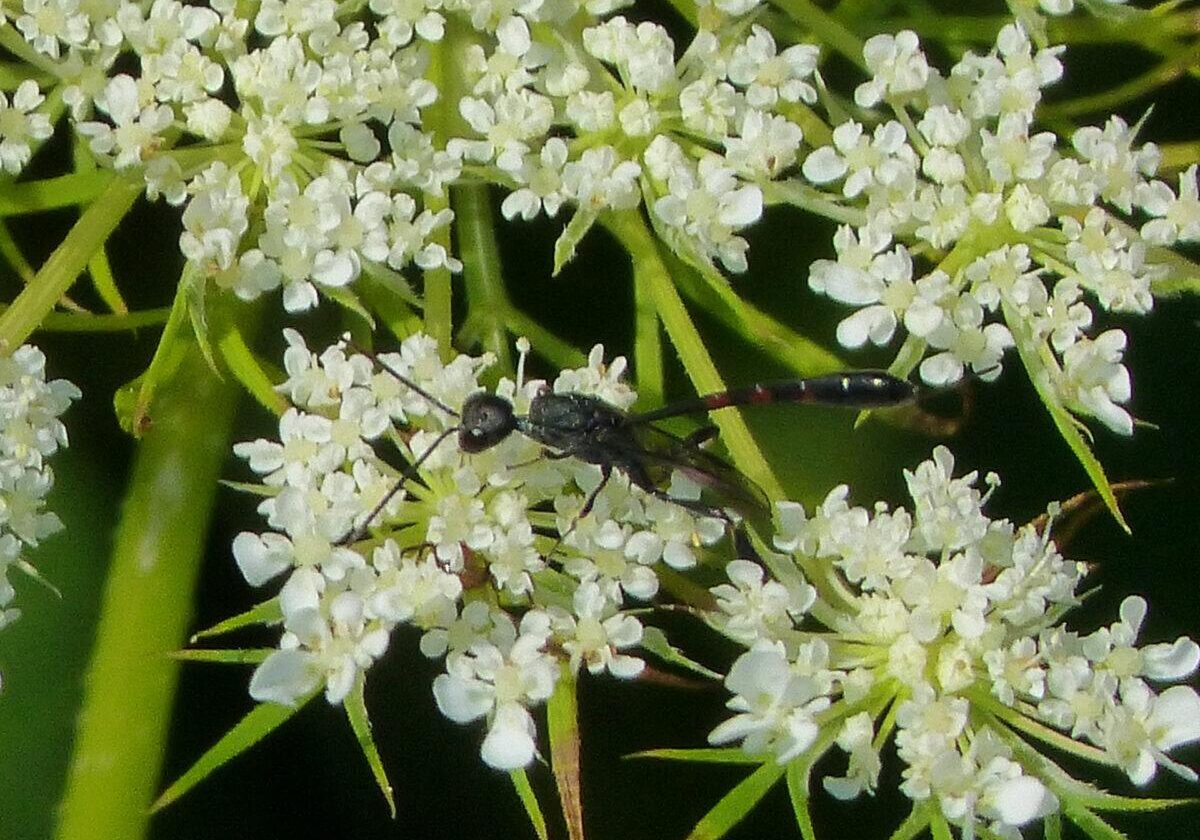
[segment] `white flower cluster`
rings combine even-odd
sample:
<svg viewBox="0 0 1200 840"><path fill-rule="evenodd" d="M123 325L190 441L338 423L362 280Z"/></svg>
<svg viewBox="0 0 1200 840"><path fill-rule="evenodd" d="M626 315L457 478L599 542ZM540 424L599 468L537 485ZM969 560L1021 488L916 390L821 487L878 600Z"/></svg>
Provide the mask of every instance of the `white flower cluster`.
<svg viewBox="0 0 1200 840"><path fill-rule="evenodd" d="M238 444L234 449L261 478L266 496L259 507L271 531L238 534L232 549L246 580L256 586L286 574L278 599L285 627L281 644L257 669L249 687L254 698L292 704L323 686L328 701L339 703L386 650L392 630L405 623L422 629L421 652L430 657L446 657L446 671L432 686L439 707L452 721L488 720L482 757L501 769L525 766L536 755L531 708L551 695L561 667L629 678L641 672L644 662L626 652L641 642L643 625L623 607L627 598L645 600L657 593L656 563L684 569L696 563L696 551L724 536L724 522L694 515L666 499L646 494L615 472L595 499L590 515L579 517L585 498L601 482L599 468L570 459L544 457L540 445L516 432L482 453L466 454L457 446L458 413L466 396L481 389L477 378L490 360L460 355L444 365L431 338L417 334L375 360L337 344L316 355L289 329L284 364L289 379L280 387L295 405L280 418L279 439ZM564 371L553 384L555 392L591 394L624 408L635 396L620 380L624 360L605 366L598 346L584 368ZM496 390L522 414L547 383L503 380ZM419 468L397 492L398 471L376 451L397 448Z"/></svg>
<svg viewBox="0 0 1200 840"><path fill-rule="evenodd" d="M10 356L0 357L0 630L20 616L20 609L11 606L15 593L9 579L9 570L14 567L33 573L33 569L22 556L23 549L36 547L40 540L60 530L63 525L55 514L45 510L45 499L54 482L54 474L46 460L67 443L67 431L59 418L81 393L73 384L65 380L45 381L45 356L35 346L23 345Z"/></svg>
<svg viewBox="0 0 1200 840"><path fill-rule="evenodd" d="M783 114L816 101L817 48L805 44L779 49L769 31L756 24L746 31L726 15L749 15L757 2L715 3L717 19L732 23L724 36L701 30L678 61L667 29L655 23L601 18L631 3L618 0L531 0L519 3L448 0L368 4L369 12L319 0L261 3L250 11L227 0L197 6L166 0L93 9L68 0L24 0L10 15L33 49L59 63L72 118L93 152L116 168L142 167L149 195L186 205L181 249L197 271L248 299L282 286L289 312L313 307L321 288L336 296L368 263L458 269L447 249L445 186L466 174L506 186L505 217L555 216L566 203L578 207L579 221L565 235L574 245L603 210L647 205L668 241L688 259L744 271L747 245L737 232L761 218L762 183L779 177L796 162L803 131ZM453 49L464 93L452 103L429 77L435 50ZM28 159L30 138L49 132L48 121L30 114L30 125L19 132L16 119L0 154L5 166ZM427 117L434 105L463 117L467 137L446 134L451 119ZM14 113L36 107L42 97L30 81L14 97ZM444 43L450 18L471 28L471 36Z"/></svg>
<svg viewBox="0 0 1200 840"><path fill-rule="evenodd" d="M838 259L818 262L809 277L813 289L858 308L837 330L842 345L887 344L903 322L925 382L945 386L971 370L987 380L998 375L1005 350L1017 343L1031 374L1065 406L1127 434L1132 427L1122 331L1093 332L1093 309L1142 313L1152 308L1152 282L1165 273L1146 248L1200 238L1195 166L1181 175L1178 189L1153 178L1159 159L1154 146L1134 147L1134 130L1119 118L1075 132L1069 150L1033 123L1042 89L1061 77L1060 48L1035 50L1020 25L1006 26L990 55L967 54L945 78L929 65L913 32L875 36L863 48L872 76L853 96L860 110L886 106L895 116L870 128L852 118L832 127L832 142L803 155L801 121L816 122L818 48L804 44L782 45L750 17L760 4L746 0L705 3L700 28L681 52L660 24L613 16L622 0L422 1L347 7L323 0L243 6L224 0L196 7L169 0L94 8L68 0L25 0L9 14L34 49L61 63L65 101L92 151L118 168L142 166L148 193L185 206L180 247L196 273L247 300L279 288L290 313L315 307L321 293L344 302L362 271L381 276L407 268L459 270L450 246L446 185L467 177L503 185L503 216L527 219L576 208L557 252L569 255L602 211L646 206L659 235L687 261L706 269L746 270L748 244L740 232L761 218L765 201L788 200L857 220L835 236ZM42 95L27 81L15 92L0 144L0 165L18 169L50 125L33 112ZM434 70L450 64L461 78L439 88ZM1140 232L1112 211L1149 216ZM1066 13L1073 3L1041 1L1046 13ZM111 67L137 67L107 78Z"/></svg>
<svg viewBox="0 0 1200 840"><path fill-rule="evenodd" d="M877 504L873 511L849 505L845 485L834 490L810 517L799 504L781 503L776 547L804 563L831 564L846 582L845 603L823 632L799 628L815 598L804 582L785 587L745 560L729 564L730 582L712 589L719 606L712 623L750 649L735 661L726 679L735 715L709 734L713 744L741 740L746 751L785 763L813 747L820 731L837 730L837 746L848 755L847 775L823 780L829 793L848 800L879 785L881 744L892 735L903 766L901 790L914 801L935 800L946 819L972 833L978 823L1004 837L1017 837L1017 827L1056 810L1064 776L1047 773L1048 764L1028 761L1030 745L1061 742L1061 733L1094 746L1089 757L1124 771L1135 784L1147 784L1161 765L1193 781L1197 774L1167 757L1167 750L1200 739L1200 697L1193 688L1177 684L1159 693L1149 683L1188 679L1200 663L1200 646L1184 637L1171 644L1135 645L1147 604L1138 596L1125 599L1117 623L1085 635L1061 627L1062 616L1076 604L1085 566L1062 559L1046 529L991 519L981 510L988 496L975 489L976 473L955 479L950 451L938 446L932 458L906 474L913 510Z"/></svg>
<svg viewBox="0 0 1200 840"><path fill-rule="evenodd" d="M1153 307L1152 284L1167 274L1167 267L1150 259L1148 247L1200 240L1200 206L1195 165L1180 175L1178 194L1164 181L1153 180L1160 158L1155 145L1135 146L1136 130L1115 115L1104 126L1077 129L1067 150L1052 132L1035 130L1035 112L1044 88L1062 77L1061 48L1035 49L1023 29L1016 24L1004 27L991 54L967 53L945 78L929 65L913 32L872 37L863 50L874 76L854 94L860 107L885 106L895 116L869 129L852 118L833 128L832 143L814 151L803 161L803 174L814 183L838 187L843 203L862 209L862 222L841 227L834 239L838 259L815 262L810 275L811 288L858 309L838 326L837 339L846 347L889 343L902 323L909 336L908 358L921 358L919 373L928 384L945 385L958 381L968 369L987 381L999 376L1003 352L1016 344L1032 377L1046 385L1064 407L1094 417L1115 431L1130 435L1134 422L1123 405L1131 396L1130 378L1122 360L1127 337L1117 328L1094 334L1094 307L1117 313L1146 313ZM1136 212L1148 218L1139 230L1128 221Z"/></svg>

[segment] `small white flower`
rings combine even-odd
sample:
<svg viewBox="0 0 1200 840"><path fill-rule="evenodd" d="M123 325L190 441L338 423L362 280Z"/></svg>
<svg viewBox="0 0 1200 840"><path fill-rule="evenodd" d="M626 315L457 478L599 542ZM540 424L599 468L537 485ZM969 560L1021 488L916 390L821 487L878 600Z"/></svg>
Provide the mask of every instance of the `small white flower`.
<svg viewBox="0 0 1200 840"><path fill-rule="evenodd" d="M829 698L821 696L819 680L793 673L786 657L775 647L765 647L746 652L735 661L724 683L734 696L726 705L738 714L716 727L708 736L709 743L720 744L741 740L743 749L752 756L771 752L778 764L785 764L811 746L820 731L813 716L829 706Z"/></svg>
<svg viewBox="0 0 1200 840"><path fill-rule="evenodd" d="M590 673L596 674L607 671L617 678L630 679L641 673L645 666L644 661L619 651L641 644L643 630L642 625L635 616L617 612L617 606L606 598L599 585L594 582L583 582L575 591L573 598L574 616L563 612L553 616L556 636L569 657L569 667L575 672L584 664Z"/></svg>
<svg viewBox="0 0 1200 840"><path fill-rule="evenodd" d="M1062 374L1056 385L1065 403L1081 412L1095 417L1115 432L1131 436L1134 422L1128 412L1119 406L1129 400L1132 394L1129 372L1121 362L1126 344L1125 332L1113 329L1104 332L1095 339L1083 338L1064 351Z"/></svg>
<svg viewBox="0 0 1200 840"><path fill-rule="evenodd" d="M450 655L447 659L447 672L436 678L433 685L434 696L442 713L455 722L464 723L487 716L491 722L481 752L485 762L498 769L514 769L527 765L535 757L534 726L526 706L545 702L552 692L558 675L558 664L544 649L549 636L549 617L536 611L525 614L521 624L521 633L505 650L490 642L478 641L465 652Z"/></svg>
<svg viewBox="0 0 1200 840"><path fill-rule="evenodd" d="M797 44L778 52L774 39L768 30L754 23L746 40L734 49L727 70L729 80L746 91L746 101L752 108L771 108L779 101L813 103L818 96L810 81L816 69L819 51L815 45Z"/></svg>
<svg viewBox="0 0 1200 840"><path fill-rule="evenodd" d="M10 99L0 92L0 167L10 174L19 174L31 157L33 144L50 138L53 129L46 114L38 113L36 109L42 104L45 98L39 91L36 83L30 79L21 82Z"/></svg>
<svg viewBox="0 0 1200 840"><path fill-rule="evenodd" d="M717 602L718 612L710 614L710 619L722 632L741 643L751 647L760 640L773 641L786 635L812 606L816 599L816 590L805 582L790 590L778 581L764 580L763 568L749 560L735 560L726 565L726 574L731 583L718 585L710 589Z"/></svg>
<svg viewBox="0 0 1200 840"><path fill-rule="evenodd" d="M863 48L864 61L874 77L869 81L859 86L855 92L855 102L862 107L872 107L885 98L918 92L924 89L932 72L921 49L917 35L910 30L904 30L894 35L885 33L873 36L866 41Z"/></svg>
<svg viewBox="0 0 1200 840"><path fill-rule="evenodd" d="M137 81L124 73L111 79L101 95L97 99L97 106L111 117L113 126L100 122L86 122L78 124L77 130L89 140L89 146L96 154L111 158L116 169L123 169L145 162L166 143L164 134L174 121L174 113L168 105L156 105L142 100Z"/></svg>
<svg viewBox="0 0 1200 840"><path fill-rule="evenodd" d="M1142 226L1141 235L1148 243L1160 245L1172 245L1179 241L1189 242L1200 239L1200 188L1198 184L1200 169L1194 164L1180 174L1178 196L1163 181L1153 181L1139 186L1136 201L1148 214L1156 217Z"/></svg>

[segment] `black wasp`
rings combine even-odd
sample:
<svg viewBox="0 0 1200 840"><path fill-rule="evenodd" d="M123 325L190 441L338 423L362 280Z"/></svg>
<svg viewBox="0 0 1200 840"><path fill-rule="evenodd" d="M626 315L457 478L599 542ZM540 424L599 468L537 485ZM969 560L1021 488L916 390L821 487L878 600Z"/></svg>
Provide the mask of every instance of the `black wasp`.
<svg viewBox="0 0 1200 840"><path fill-rule="evenodd" d="M914 399L915 386L884 371L853 371L737 388L677 402L647 412L627 412L595 396L575 393L555 393L547 387L532 398L527 415L519 415L508 399L482 390L466 397L461 412L454 411L414 383L385 366L402 383L460 422L446 430L408 466L395 486L351 536L357 538L398 490L414 477L424 460L448 436L457 432L459 450L468 453L484 452L517 432L545 446L545 456L556 459L570 457L599 466L602 476L600 484L590 492L578 516L585 517L614 470L624 473L630 482L645 492L708 515L725 516L718 508L672 497L664 490L672 470L681 470L703 488L714 488L734 510L763 512L769 508L764 492L723 460L700 448L718 432L708 424L684 439L654 425L655 421L731 407L785 403L807 404L862 409L894 407Z"/></svg>

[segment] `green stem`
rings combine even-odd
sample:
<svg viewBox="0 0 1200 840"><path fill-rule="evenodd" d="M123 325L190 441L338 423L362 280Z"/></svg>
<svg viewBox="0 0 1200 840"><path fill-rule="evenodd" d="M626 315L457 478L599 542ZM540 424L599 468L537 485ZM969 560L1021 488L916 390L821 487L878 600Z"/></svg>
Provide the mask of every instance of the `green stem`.
<svg viewBox="0 0 1200 840"><path fill-rule="evenodd" d="M647 285L659 317L687 372L697 391L702 394L724 390L725 386L721 376L679 295L657 245L643 217L634 210L602 216L602 221L630 254L634 268L634 283ZM714 421L720 430L723 441L739 468L773 499L784 498L782 487L737 411L720 411L713 414Z"/></svg>
<svg viewBox="0 0 1200 840"><path fill-rule="evenodd" d="M424 323L425 331L436 340L440 351L443 355L448 354L452 345L453 323L452 307L453 295L452 273L446 268L437 268L424 271ZM448 206L448 200L444 197L426 196L425 208L433 214ZM450 248L449 232L448 228L442 228L431 237L432 241L440 242L449 252Z"/></svg>
<svg viewBox="0 0 1200 840"><path fill-rule="evenodd" d="M863 41L847 28L843 23L809 0L776 0L775 4L800 26L812 32L818 41L840 54L857 66L866 69L862 52Z"/></svg>
<svg viewBox="0 0 1200 840"><path fill-rule="evenodd" d="M439 98L425 113L425 128L444 144L452 132L457 115L453 110L460 97L455 92L459 85L459 71L455 63L464 38L456 26L449 25L442 41L430 47L430 62L426 77L437 86ZM453 338L453 286L451 272L443 267L424 271L424 330L435 339L444 358L450 355ZM426 193L424 197L424 208L432 214L450 206L448 196ZM452 253L449 228L440 228L432 238Z"/></svg>
<svg viewBox="0 0 1200 840"><path fill-rule="evenodd" d="M227 456L236 390L215 377L193 341L169 387L162 389L155 407L155 423L139 445L115 541L65 795L59 813L57 840L135 840L144 836L163 760L179 664L168 656L184 644L218 477Z"/></svg>
<svg viewBox="0 0 1200 840"><path fill-rule="evenodd" d="M1143 97L1160 87L1170 84L1192 69L1200 60L1200 45L1189 50L1177 53L1149 71L1109 90L1092 95L1079 97L1060 102L1043 105L1039 111L1039 118L1048 121L1071 118L1089 114L1107 114L1118 110L1119 106Z"/></svg>
<svg viewBox="0 0 1200 840"><path fill-rule="evenodd" d="M93 254L102 247L145 187L140 176L114 178L102 195L85 210L67 235L0 319L0 354L8 354L21 345L55 306L86 267Z"/></svg>
<svg viewBox="0 0 1200 840"><path fill-rule="evenodd" d="M512 371L511 350L505 314L511 307L504 284L503 270L496 238L496 222L489 198L488 187L483 184L464 184L453 188L452 197L468 307L467 323L484 348L496 355L502 370Z"/></svg>
<svg viewBox="0 0 1200 840"><path fill-rule="evenodd" d="M1125 22L1117 22L1084 15L1047 20L1047 35L1051 44L1103 44L1136 42L1149 49L1154 49L1170 38L1189 38L1194 35L1196 26L1194 13L1183 12L1172 15L1138 15ZM959 15L914 15L888 18L841 16L857 31L872 34L878 31L896 32L906 28L915 31L923 41L934 40L950 43L991 44L1002 27L1013 20L1011 15L981 16Z"/></svg>
<svg viewBox="0 0 1200 840"><path fill-rule="evenodd" d="M649 284L634 282L635 309L634 318L635 341L633 359L639 397L646 405L661 405L665 398L665 377L658 315L654 303L654 296Z"/></svg>
<svg viewBox="0 0 1200 840"><path fill-rule="evenodd" d="M0 47L6 50L23 62L37 68L55 79L59 79L59 69L55 61L48 56L35 50L25 37L12 26L6 22L0 25Z"/></svg>
<svg viewBox="0 0 1200 840"><path fill-rule="evenodd" d="M62 313L53 312L46 315L40 326L41 332L66 332L83 333L132 331L145 327L159 327L167 322L170 312L170 306L118 314ZM0 312L6 311L6 307L0 306Z"/></svg>

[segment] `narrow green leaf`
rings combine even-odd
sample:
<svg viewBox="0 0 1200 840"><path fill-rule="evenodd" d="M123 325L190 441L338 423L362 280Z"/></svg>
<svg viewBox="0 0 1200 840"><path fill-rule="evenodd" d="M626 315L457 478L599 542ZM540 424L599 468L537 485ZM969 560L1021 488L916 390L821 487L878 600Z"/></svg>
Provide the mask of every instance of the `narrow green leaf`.
<svg viewBox="0 0 1200 840"><path fill-rule="evenodd" d="M788 767L786 777L787 787L793 810L803 840L816 840L816 836L809 810L809 791L811 762L794 761Z"/></svg>
<svg viewBox="0 0 1200 840"><path fill-rule="evenodd" d="M1171 799L1122 796L1095 789L1093 792L1072 797L1081 805L1099 811L1126 812L1153 812L1177 807L1198 805L1200 801L1194 798L1185 798Z"/></svg>
<svg viewBox="0 0 1200 840"><path fill-rule="evenodd" d="M174 660L215 664L256 665L264 661L271 653L275 652L276 648L262 648L260 649L185 649L174 652L169 656Z"/></svg>
<svg viewBox="0 0 1200 840"><path fill-rule="evenodd" d="M164 307L119 314L94 314L78 312L65 313L61 312L53 312L46 315L38 330L45 332L79 332L77 333L130 331L146 327L156 327L165 324L169 318L170 308Z"/></svg>
<svg viewBox="0 0 1200 840"><path fill-rule="evenodd" d="M242 482L224 479L219 482L223 486L241 493L246 493L261 498L268 498L276 496L279 492L279 488L266 485L254 482Z"/></svg>
<svg viewBox="0 0 1200 840"><path fill-rule="evenodd" d="M578 208L556 241L554 248L554 259L552 275L557 276L565 265L573 258L577 247L579 243L598 219L598 214L594 210Z"/></svg>
<svg viewBox="0 0 1200 840"><path fill-rule="evenodd" d="M932 840L954 840L949 824L943 814L938 810L930 808L931 815L930 822L930 829Z"/></svg>
<svg viewBox="0 0 1200 840"><path fill-rule="evenodd" d="M728 747L729 748L669 749L657 749L632 753L627 757L660 759L699 763L747 765L758 765L762 763L761 757L751 756L739 747Z"/></svg>
<svg viewBox="0 0 1200 840"><path fill-rule="evenodd" d="M532 826L539 840L550 840L545 819L524 769L510 770L510 776L516 792L524 808Z"/></svg>
<svg viewBox="0 0 1200 840"><path fill-rule="evenodd" d="M1047 409L1058 431L1086 472L1115 520L1129 534L1131 530L1122 513L1110 483L1099 461L1081 432L1079 423L1069 411L1060 403L1050 387L1045 365L1030 346L1031 340L1018 314L1005 302L1003 308L1006 323L1013 332L1018 352L1039 397Z"/></svg>
<svg viewBox="0 0 1200 840"><path fill-rule="evenodd" d="M1124 517L1115 494L1101 464L1092 451L1087 441L1081 433L1078 422L1065 408L1053 401L1053 397L1044 386L1034 383L1061 435L1085 470L1113 517L1126 533L1131 533L1131 529Z"/></svg>
<svg viewBox="0 0 1200 840"><path fill-rule="evenodd" d="M371 724L365 703L365 677L360 676L350 693L342 703L359 746L370 768L376 782L387 803L390 816L394 819L397 813L391 784L388 779L384 766L373 737Z"/></svg>
<svg viewBox="0 0 1200 840"><path fill-rule="evenodd" d="M169 380L187 354L190 343L186 328L188 315L185 295L180 290L176 295L171 311L150 363L145 372L114 394L114 407L119 423L124 430L136 437L140 437L154 422L150 416L150 406L160 386Z"/></svg>
<svg viewBox="0 0 1200 840"><path fill-rule="evenodd" d="M1154 247L1147 254L1147 262L1152 262L1157 265L1167 265L1170 273L1165 277L1152 281L1151 290L1155 297L1175 297L1187 294L1200 294L1200 264L1170 248L1162 247Z"/></svg>
<svg viewBox="0 0 1200 840"><path fill-rule="evenodd" d="M189 264L185 267L180 280L180 292L184 299L188 316L200 351L214 373L218 370L211 342L208 314L207 287L206 278Z"/></svg>
<svg viewBox="0 0 1200 840"><path fill-rule="evenodd" d="M86 266L89 259L105 242L144 189L144 181L137 173L115 177L109 176L102 193L82 213L72 228L30 281L0 318L0 352L10 352L21 345L48 313L52 311Z"/></svg>
<svg viewBox="0 0 1200 840"><path fill-rule="evenodd" d="M50 178L18 183L6 182L0 190L0 217L17 216L85 204L95 199L103 193L115 178L110 170L96 170L91 172L81 172Z"/></svg>
<svg viewBox="0 0 1200 840"><path fill-rule="evenodd" d="M420 305L420 301L401 275L384 266L366 265L356 284L356 290L364 303L394 336L401 339L422 329L422 322L415 310Z"/></svg>
<svg viewBox="0 0 1200 840"><path fill-rule="evenodd" d="M421 317L383 284L365 283L366 275L359 277L359 294L383 325L397 338L404 338L422 330Z"/></svg>
<svg viewBox="0 0 1200 840"><path fill-rule="evenodd" d="M1127 835L1110 825L1101 818L1086 808L1077 805L1066 800L1063 804L1063 812L1066 817L1093 840L1128 840Z"/></svg>
<svg viewBox="0 0 1200 840"><path fill-rule="evenodd" d="M56 596L61 599L62 595L61 591L45 578L37 568L27 561L19 557L14 564L25 574Z"/></svg>
<svg viewBox="0 0 1200 840"><path fill-rule="evenodd" d="M97 294L112 313L123 315L128 313L128 308L117 286L106 251L102 247L89 260L88 271Z"/></svg>
<svg viewBox="0 0 1200 840"><path fill-rule="evenodd" d="M157 812L176 801L219 768L257 743L289 719L315 696L315 692L300 700L295 707L269 702L258 704L180 777L167 788L151 806L151 812Z"/></svg>
<svg viewBox="0 0 1200 840"><path fill-rule="evenodd" d="M283 415L291 405L287 399L275 389L275 384L246 342L235 321L227 320L216 343L222 358L232 374L263 407L277 416Z"/></svg>
<svg viewBox="0 0 1200 840"><path fill-rule="evenodd" d="M689 840L715 840L725 835L753 809L785 772L785 768L772 760L768 760L727 794L699 821L688 836Z"/></svg>
<svg viewBox="0 0 1200 840"><path fill-rule="evenodd" d="M347 287L319 286L321 295L333 301L352 315L362 320L369 330L374 331L375 327L375 320L354 291Z"/></svg>
<svg viewBox="0 0 1200 840"><path fill-rule="evenodd" d="M642 648L665 662L684 668L706 678L719 681L723 679L722 675L698 663L684 655L680 650L671 644L662 630L653 626L645 628L641 644Z"/></svg>
<svg viewBox="0 0 1200 840"><path fill-rule="evenodd" d="M1062 840L1062 824L1061 813L1057 812L1046 816L1043 821L1044 840Z"/></svg>
<svg viewBox="0 0 1200 840"><path fill-rule="evenodd" d="M581 784L580 737L576 689L577 683L574 674L567 672L560 678L547 704L547 720L550 744L552 769L569 838L573 840L581 840L585 837L583 819Z"/></svg>
<svg viewBox="0 0 1200 840"><path fill-rule="evenodd" d="M1074 739L1032 718L1015 712L992 701L990 697L977 697L978 705L988 708L1003 723L1049 745L1086 761L1107 764L1112 763L1105 752L1093 746ZM1029 760L1038 759L1049 760L1023 741L1014 737L1005 740ZM1000 727L998 734L1005 735L1005 731Z"/></svg>
<svg viewBox="0 0 1200 840"><path fill-rule="evenodd" d="M929 825L929 815L926 809L914 807L905 819L890 836L889 840L911 840L921 834Z"/></svg>
<svg viewBox="0 0 1200 840"><path fill-rule="evenodd" d="M282 622L283 618L278 596L274 597L236 615L228 618L194 634L190 638L191 643L208 638L216 637L248 627L276 624Z"/></svg>

